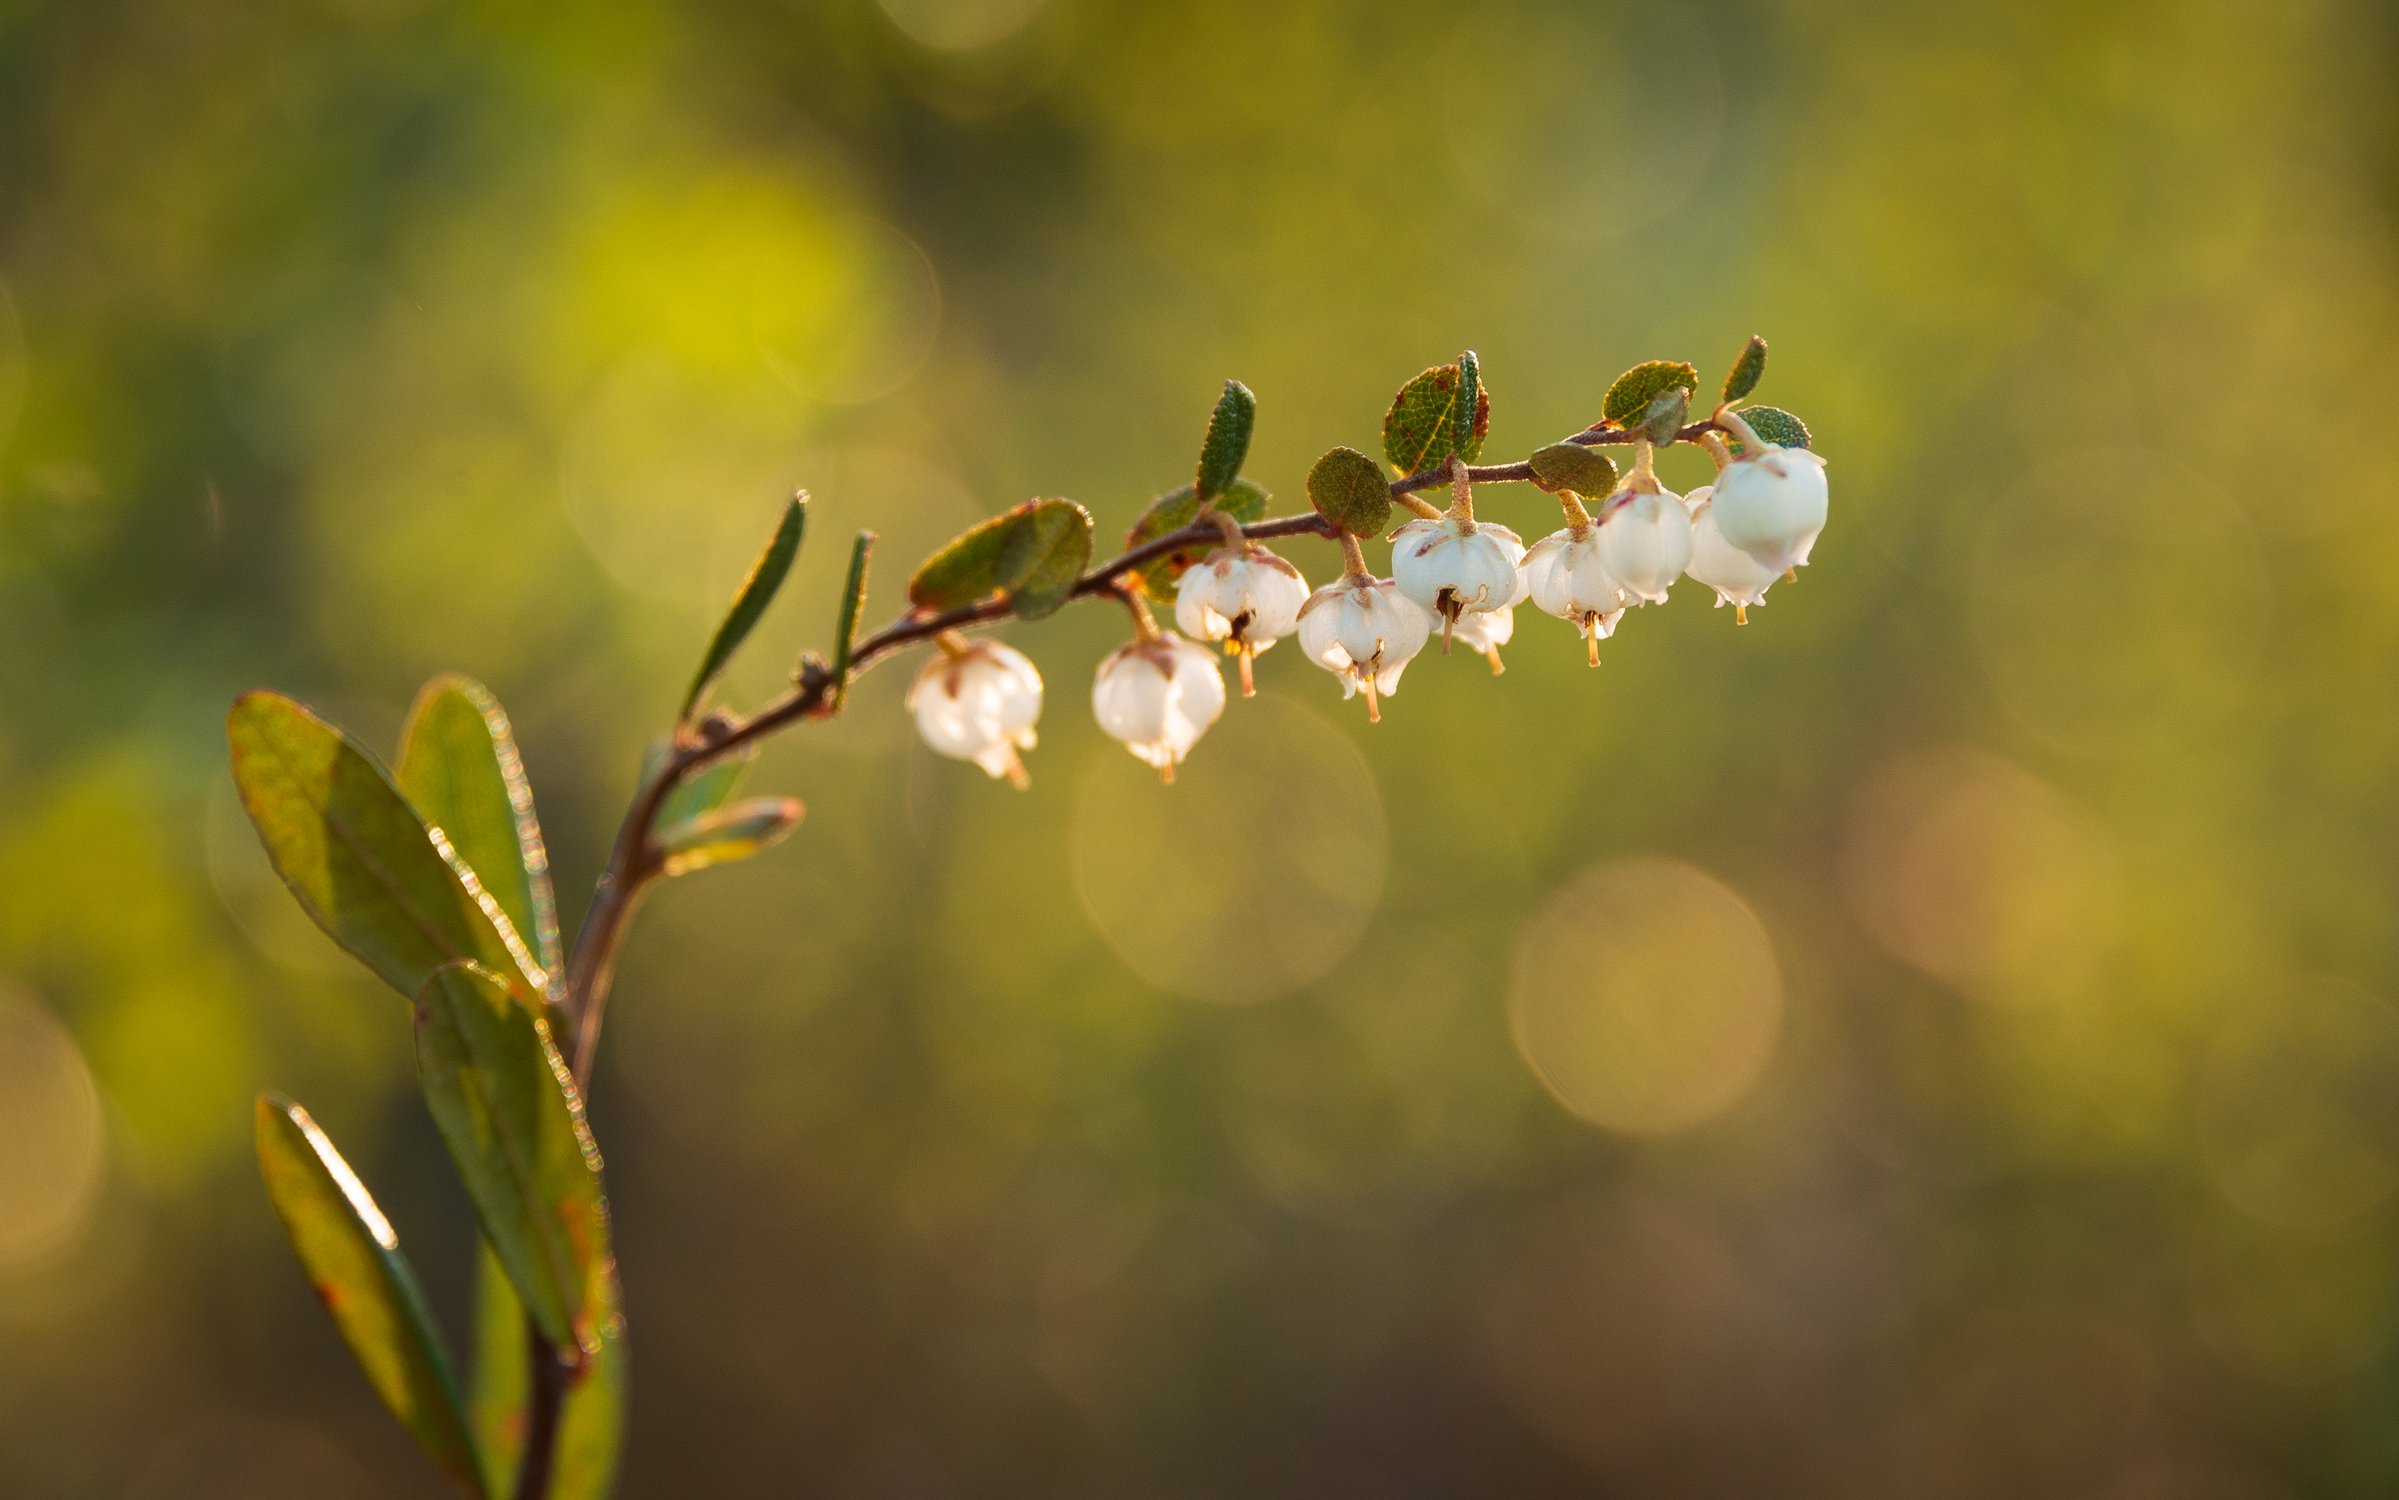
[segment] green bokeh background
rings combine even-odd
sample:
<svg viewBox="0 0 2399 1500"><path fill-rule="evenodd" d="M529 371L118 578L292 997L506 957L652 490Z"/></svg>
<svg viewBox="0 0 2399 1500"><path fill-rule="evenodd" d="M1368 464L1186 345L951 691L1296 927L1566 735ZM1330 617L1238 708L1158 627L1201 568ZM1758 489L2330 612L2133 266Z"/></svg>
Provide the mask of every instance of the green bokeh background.
<svg viewBox="0 0 2399 1500"><path fill-rule="evenodd" d="M404 1008L309 928L255 852L223 768L222 711L242 687L277 686L386 746L418 681L448 668L487 680L515 714L572 918L713 618L794 484L817 498L794 583L725 690L754 704L829 630L848 532L879 530L878 620L909 562L970 521L1037 492L1082 500L1109 537L1187 470L1219 381L1238 375L1262 403L1249 471L1293 507L1314 454L1372 440L1398 382L1472 344L1495 399L1490 453L1513 457L1586 423L1623 365L1686 357L1714 379L1753 330L1774 342L1762 397L1804 414L1831 464L1833 520L1813 566L1738 629L1693 590L1627 619L1594 673L1565 625L1524 612L1501 679L1468 656L1420 661L1378 727L1286 646L1166 794L1090 724L1086 683L1124 621L1087 606L1006 634L1042 664L1050 702L1023 796L914 743L900 662L866 678L847 717L778 742L751 778L812 807L789 845L663 891L634 936L594 1094L627 1275L636 1390L625 1494L862 1497L1582 1494L2276 1499L2399 1489L2399 973L2391 899L2398 622L2392 29L2369 3L1486 5L969 0L441 5L424 0L0 3L0 1493L21 1497L420 1496L435 1482L373 1403L291 1265L249 1159L249 1097L286 1089L343 1142L462 1329L472 1228L414 1092ZM1484 512L1538 535L1549 502L1517 487Z"/></svg>

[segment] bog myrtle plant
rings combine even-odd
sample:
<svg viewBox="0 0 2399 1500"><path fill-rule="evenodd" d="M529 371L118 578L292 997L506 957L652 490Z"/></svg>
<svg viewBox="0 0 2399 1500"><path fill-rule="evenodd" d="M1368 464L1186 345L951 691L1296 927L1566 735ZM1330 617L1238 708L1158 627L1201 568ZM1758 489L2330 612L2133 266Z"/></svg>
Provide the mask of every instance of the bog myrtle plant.
<svg viewBox="0 0 2399 1500"><path fill-rule="evenodd" d="M873 533L856 536L829 651L802 656L787 691L749 714L710 705L713 685L777 594L802 543L807 497L796 494L703 654L668 735L653 748L571 950L563 944L543 838L507 715L481 686L437 677L415 699L391 766L292 699L260 690L239 698L228 720L233 767L243 802L276 869L310 916L411 1004L421 1091L480 1225L472 1370L462 1382L389 1221L325 1134L297 1103L271 1095L257 1102L257 1147L268 1192L310 1280L377 1395L457 1488L475 1497L593 1500L612 1490L628 1389L626 1330L599 1153L583 1110L620 948L633 914L656 883L755 854L792 832L804 809L790 796L734 797L746 763L768 735L841 712L857 675L906 647L930 648L905 701L929 747L1022 786L1046 696L1039 668L1016 648L969 633L1008 619L1036 620L1080 599L1109 599L1127 612L1132 636L1099 664L1090 703L1101 728L1168 780L1229 706L1221 656L1234 657L1241 694L1254 693L1255 660L1289 637L1375 719L1432 641L1500 663L1522 602L1573 625L1592 663L1625 614L1691 576L1740 619L1805 562L1827 515L1824 470L1798 417L1747 400L1764 371L1766 343L1749 341L1706 418L1690 419L1699 376L1690 363L1647 361L1611 383L1598 422L1515 463L1480 465L1491 409L1475 353L1424 371L1400 388L1383 422L1383 465L1347 446L1324 453L1305 478L1310 511L1271 518L1269 493L1242 473L1257 409L1249 389L1229 381L1209 420L1193 478L1143 510L1117 556L1093 565L1094 519L1070 500L1037 498L969 529L915 569L898 619L861 637ZM1564 525L1531 544L1478 512L1477 486L1527 483L1555 498ZM1716 461L1713 484L1677 497L1654 474L1657 449L1696 443ZM1319 588L1267 544L1306 536L1336 543L1342 571ZM1390 577L1371 569L1365 547L1389 533ZM1631 448L1627 472L1603 450Z"/></svg>

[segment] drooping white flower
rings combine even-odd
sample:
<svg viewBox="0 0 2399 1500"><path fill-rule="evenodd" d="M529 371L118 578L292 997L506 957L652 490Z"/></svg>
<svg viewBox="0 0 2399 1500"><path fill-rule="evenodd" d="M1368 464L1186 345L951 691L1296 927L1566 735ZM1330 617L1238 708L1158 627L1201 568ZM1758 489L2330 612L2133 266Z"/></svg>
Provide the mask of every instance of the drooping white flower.
<svg viewBox="0 0 2399 1500"><path fill-rule="evenodd" d="M1528 551L1523 566L1531 601L1543 611L1575 623L1586 640L1591 665L1598 665L1597 642L1611 635L1619 618L1632 601L1623 586L1608 570L1601 559L1597 526L1583 528L1581 537L1572 526L1545 537Z"/></svg>
<svg viewBox="0 0 2399 1500"><path fill-rule="evenodd" d="M1725 540L1718 525L1712 500L1713 486L1696 488L1684 497L1692 518L1692 555L1685 572L1693 579L1715 591L1718 609L1729 603L1735 607L1737 623L1746 624L1746 608L1763 602L1768 587L1781 576Z"/></svg>
<svg viewBox="0 0 2399 1500"><path fill-rule="evenodd" d="M1297 629L1298 613L1310 594L1305 579L1293 565L1263 547L1221 548L1184 572L1178 585L1175 619L1182 632L1193 639L1224 642L1226 651L1238 657L1244 696L1254 694L1252 659Z"/></svg>
<svg viewBox="0 0 2399 1500"><path fill-rule="evenodd" d="M1103 729L1171 782L1175 768L1226 707L1226 690L1213 655L1205 648L1170 631L1153 640L1137 640L1117 649L1100 663L1092 694L1094 713Z"/></svg>
<svg viewBox="0 0 2399 1500"><path fill-rule="evenodd" d="M1035 747L1035 724L1042 706L1043 684L1034 664L1017 650L997 642L978 640L944 647L919 673L905 698L926 741L940 755L974 762L995 778L1004 778L1021 788L1029 781L1018 752Z"/></svg>
<svg viewBox="0 0 2399 1500"><path fill-rule="evenodd" d="M1684 572L1692 553L1692 525L1680 498L1670 492L1633 490L1611 498L1596 529L1599 563L1635 603L1664 602L1670 584Z"/></svg>
<svg viewBox="0 0 2399 1500"><path fill-rule="evenodd" d="M1768 446L1732 461L1717 477L1710 506L1724 540L1777 575L1807 563L1813 544L1827 519L1828 495L1823 460L1810 450Z"/></svg>
<svg viewBox="0 0 2399 1500"><path fill-rule="evenodd" d="M1453 627L1453 636L1457 644L1486 657L1495 676L1505 671L1498 649L1512 638L1515 609L1511 607L1468 612L1460 617Z"/></svg>
<svg viewBox="0 0 2399 1500"><path fill-rule="evenodd" d="M1341 678L1345 698L1365 691L1370 721L1379 719L1379 698L1394 693L1406 664L1426 645L1433 618L1401 591L1395 581L1351 575L1312 594L1300 612L1298 638L1307 657Z"/></svg>
<svg viewBox="0 0 2399 1500"><path fill-rule="evenodd" d="M1465 613L1506 607L1517 586L1516 570L1526 551L1518 535L1506 527L1449 516L1409 521L1393 535L1393 576L1401 593L1450 627Z"/></svg>

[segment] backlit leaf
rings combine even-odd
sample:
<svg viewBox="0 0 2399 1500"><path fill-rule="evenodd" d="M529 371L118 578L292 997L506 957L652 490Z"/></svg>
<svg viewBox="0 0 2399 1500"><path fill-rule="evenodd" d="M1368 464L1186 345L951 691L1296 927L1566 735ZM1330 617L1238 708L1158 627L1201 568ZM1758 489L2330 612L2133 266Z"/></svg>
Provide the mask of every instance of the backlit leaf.
<svg viewBox="0 0 2399 1500"><path fill-rule="evenodd" d="M789 499L775 531L749 573L704 654L677 717L688 719L706 690L754 628L783 583L801 544L808 496L802 490Z"/></svg>
<svg viewBox="0 0 2399 1500"><path fill-rule="evenodd" d="M599 1269L586 1299L598 1343L598 1351L566 1393L549 1500L605 1500L612 1492L622 1432L628 1365L618 1277L613 1262ZM496 1496L510 1495L522 1451L530 1390L530 1365L524 1311L503 1269L486 1244L479 1254L476 1313L476 1364L471 1413L490 1492Z"/></svg>
<svg viewBox="0 0 2399 1500"><path fill-rule="evenodd" d="M484 1495L483 1477L462 1413L456 1380L427 1305L388 1221L355 1174L303 1108L287 1100L267 1095L256 1103L256 1147L266 1188L310 1281L377 1395L445 1475L469 1495Z"/></svg>
<svg viewBox="0 0 2399 1500"><path fill-rule="evenodd" d="M1017 616L1035 620L1055 611L1070 598L1092 556L1094 525L1091 515L1079 504L1059 498L1033 501L1033 562L1006 588Z"/></svg>
<svg viewBox="0 0 2399 1500"><path fill-rule="evenodd" d="M1141 515L1126 536L1125 546L1128 550L1191 525L1201 504L1194 486L1186 485L1157 498ZM1171 608L1176 596L1175 584L1185 569L1217 544L1213 540L1189 549L1181 549L1145 566L1139 574L1152 601ZM1249 478L1236 478L1216 500L1215 511L1245 525L1265 518L1272 496Z"/></svg>
<svg viewBox="0 0 2399 1500"><path fill-rule="evenodd" d="M963 607L1003 593L1016 600L1018 613L1037 618L1063 603L1091 553L1091 523L1087 512L1071 501L1037 498L977 525L950 542L920 566L909 585L910 600L922 611L939 612Z"/></svg>
<svg viewBox="0 0 2399 1500"><path fill-rule="evenodd" d="M1761 440L1777 446L1803 448L1811 447L1811 434L1803 422L1795 415L1779 408L1761 405L1741 408L1738 414L1757 434ZM1744 445L1736 438L1731 438L1731 445L1736 452L1744 451Z"/></svg>
<svg viewBox="0 0 2399 1500"><path fill-rule="evenodd" d="M1635 366L1616 378L1603 399L1603 414L1607 420L1625 429L1637 425L1655 398L1668 389L1678 387L1695 393L1699 384L1696 369L1686 362L1652 361Z"/></svg>
<svg viewBox="0 0 2399 1500"><path fill-rule="evenodd" d="M1382 472L1367 455L1346 447L1337 447L1322 455L1310 469L1305 485L1313 508L1328 522L1358 537L1379 535L1388 522L1391 506L1390 487Z"/></svg>
<svg viewBox="0 0 2399 1500"><path fill-rule="evenodd" d="M1736 402L1748 396L1758 385L1766 365L1767 345L1763 337L1752 335L1725 378L1721 399L1725 403Z"/></svg>
<svg viewBox="0 0 2399 1500"><path fill-rule="evenodd" d="M791 796L748 799L661 830L657 837L663 854L663 873L670 877L750 857L788 836L805 814L804 804Z"/></svg>
<svg viewBox="0 0 2399 1500"><path fill-rule="evenodd" d="M1460 418L1469 410L1460 397L1461 369L1456 363L1427 368L1400 388L1386 414L1383 430L1384 455L1397 473L1404 475L1439 467L1456 444ZM1468 443L1456 449L1470 463L1479 457L1488 430L1490 411L1489 394L1477 374Z"/></svg>
<svg viewBox="0 0 2399 1500"><path fill-rule="evenodd" d="M1238 476L1248 451L1255 419L1256 401L1253 393L1238 381L1228 380L1212 413L1198 461L1195 480L1196 492L1203 501L1222 493Z"/></svg>
<svg viewBox="0 0 2399 1500"><path fill-rule="evenodd" d="M546 971L517 935L514 924L442 837L427 827L388 775L363 748L289 698L256 690L237 699L227 722L234 775L244 804L273 866L306 911L328 934L392 986L412 998L436 968L469 960L521 984L528 998L547 993Z"/></svg>
<svg viewBox="0 0 2399 1500"><path fill-rule="evenodd" d="M430 680L417 696L402 731L396 774L400 788L422 820L440 829L555 982L562 969L559 930L545 843L535 815L530 788L508 716L483 685L461 676L443 675Z"/></svg>

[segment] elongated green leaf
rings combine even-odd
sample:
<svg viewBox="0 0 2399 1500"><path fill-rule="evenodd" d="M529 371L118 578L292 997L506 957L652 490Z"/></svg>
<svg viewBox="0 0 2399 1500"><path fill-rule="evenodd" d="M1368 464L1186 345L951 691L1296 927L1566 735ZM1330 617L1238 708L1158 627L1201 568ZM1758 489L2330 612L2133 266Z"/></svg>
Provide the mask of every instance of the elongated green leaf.
<svg viewBox="0 0 2399 1500"><path fill-rule="evenodd" d="M1479 458L1490 420L1490 396L1477 371L1471 409L1461 399L1461 368L1457 363L1428 367L1399 389L1385 417L1383 432L1384 455L1401 476L1440 466L1454 447L1469 463ZM1459 423L1470 409L1472 414L1466 443L1458 443Z"/></svg>
<svg viewBox="0 0 2399 1500"><path fill-rule="evenodd" d="M957 537L921 565L909 584L910 601L923 611L942 611L963 607L1002 593L1016 600L1019 613L1034 618L1063 603L1091 552L1091 523L1088 513L1071 501L1037 498L984 522Z"/></svg>
<svg viewBox="0 0 2399 1500"><path fill-rule="evenodd" d="M584 1301L596 1267L608 1254L608 1223L596 1149L583 1120L579 1096L540 1016L513 999L497 977L469 965L455 965L435 971L418 997L416 1015L420 1083L489 1243L543 1335L560 1348L590 1350L595 1344Z"/></svg>
<svg viewBox="0 0 2399 1500"><path fill-rule="evenodd" d="M1738 413L1764 442L1783 447L1809 448L1812 444L1812 436L1805 424L1795 415L1780 408L1760 405L1741 408ZM1743 451L1745 447L1736 437L1731 445L1736 452Z"/></svg>
<svg viewBox="0 0 2399 1500"><path fill-rule="evenodd" d="M1537 450L1529 457L1538 486L1549 491L1568 490L1585 497L1602 497L1613 492L1619 471L1612 459L1590 447L1563 441Z"/></svg>
<svg viewBox="0 0 2399 1500"><path fill-rule="evenodd" d="M1482 396L1478 355L1470 349L1464 351L1459 362L1459 396L1452 409L1449 447L1463 456L1471 448L1479 451L1479 424L1487 424L1488 416Z"/></svg>
<svg viewBox="0 0 2399 1500"><path fill-rule="evenodd" d="M831 668L833 705L837 709L846 698L858 622L865 601L870 557L876 534L869 530L861 530L856 539L837 615L835 649Z"/></svg>
<svg viewBox="0 0 2399 1500"><path fill-rule="evenodd" d="M1323 518L1345 531L1360 537L1378 535L1388 522L1391 505L1389 485L1371 458L1353 448L1337 447L1322 455L1310 469L1305 485L1312 505Z"/></svg>
<svg viewBox="0 0 2399 1500"><path fill-rule="evenodd" d="M549 1500L604 1500L611 1494L620 1445L627 1388L628 1359L617 1274L612 1262L598 1268L587 1299L599 1349L566 1395ZM491 1494L510 1495L525 1436L530 1367L524 1312L505 1271L486 1245L479 1256L476 1323L477 1358L471 1410Z"/></svg>
<svg viewBox="0 0 2399 1500"><path fill-rule="evenodd" d="M688 719L709 686L754 628L780 588L799 549L803 535L808 495L800 490L789 499L775 531L737 593L732 604L706 650L677 717Z"/></svg>
<svg viewBox="0 0 2399 1500"><path fill-rule="evenodd" d="M1613 382L1603 399L1603 416L1620 427L1629 428L1639 423L1653 400L1665 391L1677 387L1695 393L1699 384L1696 369L1688 363L1671 361L1651 361L1636 366L1626 371Z"/></svg>
<svg viewBox="0 0 2399 1500"><path fill-rule="evenodd" d="M1127 535L1125 545L1128 550L1192 525L1201 503L1195 487L1188 484L1155 499L1137 520ZM1217 544L1212 541L1190 549L1178 550L1145 566L1139 575L1152 601L1171 607L1175 599L1175 585L1185 569ZM1271 499L1270 493L1249 478L1235 478L1216 499L1215 511L1245 525L1265 518Z"/></svg>
<svg viewBox="0 0 2399 1500"><path fill-rule="evenodd" d="M264 1095L256 1105L256 1140L261 1169L270 1197L315 1290L377 1394L443 1473L471 1496L486 1493L450 1364L427 1305L389 1223L357 1177L303 1108L285 1099Z"/></svg>
<svg viewBox="0 0 2399 1500"><path fill-rule="evenodd" d="M791 796L748 799L663 829L658 836L663 856L663 873L670 877L750 857L787 837L804 816L805 805Z"/></svg>
<svg viewBox="0 0 2399 1500"><path fill-rule="evenodd" d="M442 831L454 852L472 869L556 985L564 961L547 854L524 768L508 717L498 702L479 682L447 673L428 682L415 700L403 729L396 775L400 788L421 818Z"/></svg>
<svg viewBox="0 0 2399 1500"><path fill-rule="evenodd" d="M1197 465L1195 486L1198 497L1204 501L1222 493L1238 477L1248 450L1255 421L1256 401L1253 393L1238 381L1228 380L1211 416Z"/></svg>
<svg viewBox="0 0 2399 1500"><path fill-rule="evenodd" d="M1727 403L1739 401L1749 395L1758 385L1766 366L1767 344L1763 337L1752 335L1727 374L1722 390L1721 401Z"/></svg>
<svg viewBox="0 0 2399 1500"><path fill-rule="evenodd" d="M435 969L459 961L474 961L522 986L528 998L547 993L546 971L521 940L507 915L440 835L428 828L388 775L363 748L289 698L260 690L238 698L227 722L234 774L244 804L271 861L304 909L328 934L392 986L412 998Z"/></svg>
<svg viewBox="0 0 2399 1500"><path fill-rule="evenodd" d="M731 797L758 754L754 745L739 748L690 775L663 800L651 824L654 838L660 831L682 824L722 806ZM671 752L671 741L662 739L653 743L644 763L642 779L645 784L653 777Z"/></svg>

